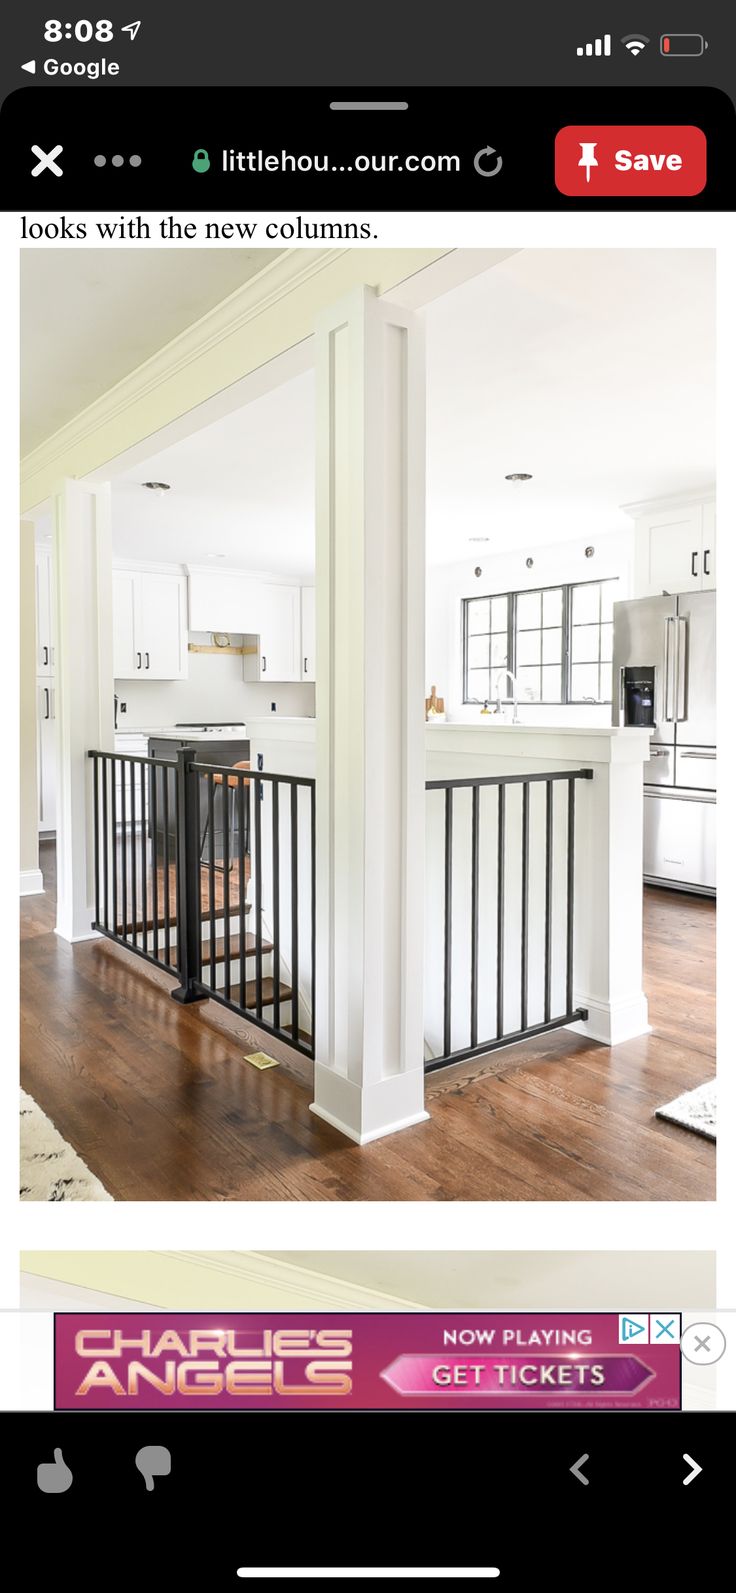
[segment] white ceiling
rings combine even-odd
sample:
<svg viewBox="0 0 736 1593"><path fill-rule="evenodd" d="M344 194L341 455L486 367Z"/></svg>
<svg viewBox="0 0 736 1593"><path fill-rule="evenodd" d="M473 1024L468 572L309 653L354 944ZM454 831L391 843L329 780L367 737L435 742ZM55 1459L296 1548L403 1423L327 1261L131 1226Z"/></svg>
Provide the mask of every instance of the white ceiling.
<svg viewBox="0 0 736 1593"><path fill-rule="evenodd" d="M308 574L314 567L314 377L310 370L126 472L113 486L113 545L116 556L184 563L222 562L232 566L277 573ZM146 480L165 481L171 489L161 498L140 484Z"/></svg>
<svg viewBox="0 0 736 1593"><path fill-rule="evenodd" d="M280 251L252 250L127 249L111 250L21 250L21 425L22 453L28 452L272 261Z"/></svg>
<svg viewBox="0 0 736 1593"><path fill-rule="evenodd" d="M710 250L535 250L518 253L430 305L424 312L427 334L427 522L429 562L438 564L469 557L471 537L488 536L488 552L612 532L629 525L619 505L707 484L715 478L714 260ZM114 544L117 555L192 562L220 553L228 563L276 572L308 573L314 563L313 378L310 371L127 472L114 487ZM141 489L143 479L170 481L171 490L162 500ZM529 471L534 480L516 488L503 479L510 471Z"/></svg>
<svg viewBox="0 0 736 1593"><path fill-rule="evenodd" d="M518 253L426 310L428 371L427 504L429 557L433 563L468 557L468 536L489 536L489 551L611 532L628 524L618 505L700 486L715 479L714 257L711 251L624 250L531 250ZM513 487L503 477L513 471L531 472L533 481Z"/></svg>

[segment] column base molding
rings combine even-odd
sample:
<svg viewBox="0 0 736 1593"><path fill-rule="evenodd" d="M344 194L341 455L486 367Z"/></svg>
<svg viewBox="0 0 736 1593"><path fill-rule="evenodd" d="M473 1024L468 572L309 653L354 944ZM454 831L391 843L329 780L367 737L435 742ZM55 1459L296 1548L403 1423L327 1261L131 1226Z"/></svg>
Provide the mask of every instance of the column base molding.
<svg viewBox="0 0 736 1593"><path fill-rule="evenodd" d="M20 870L20 897L43 894L45 891L42 873L40 869Z"/></svg>
<svg viewBox="0 0 736 1593"><path fill-rule="evenodd" d="M309 1106L312 1112L357 1144L362 1145L428 1120L430 1115L423 1106L424 1082L423 1070L393 1075L367 1087L361 1087L322 1064L315 1063L315 1101Z"/></svg>
<svg viewBox="0 0 736 1593"><path fill-rule="evenodd" d="M588 1009L588 1020L568 1026L573 1032L579 1033L608 1046L614 1046L652 1031L648 1019L648 1005L646 996L642 993L631 998L609 1003L576 993L575 1004Z"/></svg>

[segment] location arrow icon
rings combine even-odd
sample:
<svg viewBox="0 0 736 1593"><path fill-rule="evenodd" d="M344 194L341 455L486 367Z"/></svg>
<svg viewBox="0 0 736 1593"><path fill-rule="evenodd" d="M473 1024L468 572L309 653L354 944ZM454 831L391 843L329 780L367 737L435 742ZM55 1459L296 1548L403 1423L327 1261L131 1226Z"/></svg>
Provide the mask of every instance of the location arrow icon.
<svg viewBox="0 0 736 1593"><path fill-rule="evenodd" d="M691 1469L683 1479L683 1486L687 1486L702 1472L703 1468L688 1454L684 1453L682 1457Z"/></svg>
<svg viewBox="0 0 736 1593"><path fill-rule="evenodd" d="M583 1473L581 1468L589 1459L589 1454L584 1452L578 1459L569 1469L579 1482L586 1486L589 1486L589 1479Z"/></svg>

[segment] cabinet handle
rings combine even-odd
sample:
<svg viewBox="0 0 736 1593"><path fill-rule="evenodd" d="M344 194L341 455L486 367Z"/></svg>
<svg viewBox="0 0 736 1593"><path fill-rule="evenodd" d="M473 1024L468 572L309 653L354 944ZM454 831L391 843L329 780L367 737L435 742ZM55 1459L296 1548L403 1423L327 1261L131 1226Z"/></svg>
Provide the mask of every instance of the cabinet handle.
<svg viewBox="0 0 736 1593"><path fill-rule="evenodd" d="M49 649L47 645L44 644L43 651L44 656L43 661L44 666L48 666L49 662Z"/></svg>
<svg viewBox="0 0 736 1593"><path fill-rule="evenodd" d="M137 669L140 670L142 666L142 656L139 650L136 655L137 659Z"/></svg>
<svg viewBox="0 0 736 1593"><path fill-rule="evenodd" d="M47 722L50 718L50 694L48 688L44 688L45 704L46 709L44 717Z"/></svg>
<svg viewBox="0 0 736 1593"><path fill-rule="evenodd" d="M146 662L146 669L148 670L150 667L150 655L147 650L145 654Z"/></svg>
<svg viewBox="0 0 736 1593"><path fill-rule="evenodd" d="M691 556L691 576L696 579L698 574L697 565L697 550L693 550Z"/></svg>
<svg viewBox="0 0 736 1593"><path fill-rule="evenodd" d="M710 576L709 558L711 549L704 549L704 560L703 569L706 576Z"/></svg>
<svg viewBox="0 0 736 1593"><path fill-rule="evenodd" d="M266 657L264 654L262 657L262 672L266 673Z"/></svg>
<svg viewBox="0 0 736 1593"><path fill-rule="evenodd" d="M308 672L308 659L306 655L304 658L304 673L307 674Z"/></svg>

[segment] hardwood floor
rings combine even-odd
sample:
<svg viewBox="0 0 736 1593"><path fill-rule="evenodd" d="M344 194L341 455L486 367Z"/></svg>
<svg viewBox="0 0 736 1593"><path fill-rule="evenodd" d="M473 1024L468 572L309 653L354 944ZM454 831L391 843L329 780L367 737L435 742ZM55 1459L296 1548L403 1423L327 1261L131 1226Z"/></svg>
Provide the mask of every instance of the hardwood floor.
<svg viewBox="0 0 736 1593"><path fill-rule="evenodd" d="M310 1113L310 1063L212 1002L183 1008L170 1000L171 979L103 939L71 947L54 934L54 850L48 843L40 849L47 894L21 902L22 952L21 1032L22 1082L117 1200L712 1200L715 1193L715 1147L704 1139L652 1117L653 1108L713 1076L715 1069L715 906L706 899L650 889L645 890L646 986L653 1032L610 1050L564 1030L432 1075L426 1090L430 1122L359 1149ZM281 1059L281 1067L258 1073L242 1060L245 1052L263 1048Z"/></svg>

